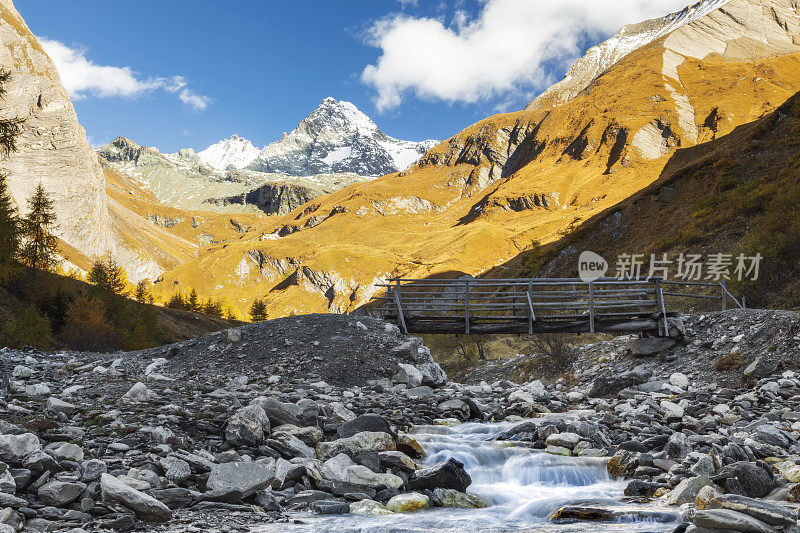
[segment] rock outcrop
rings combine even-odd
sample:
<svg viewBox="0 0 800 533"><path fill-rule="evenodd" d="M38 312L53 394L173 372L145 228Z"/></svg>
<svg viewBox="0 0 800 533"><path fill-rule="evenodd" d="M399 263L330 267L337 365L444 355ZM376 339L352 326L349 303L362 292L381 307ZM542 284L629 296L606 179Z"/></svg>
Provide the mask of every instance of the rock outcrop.
<svg viewBox="0 0 800 533"><path fill-rule="evenodd" d="M6 172L12 197L23 212L27 209L26 200L40 182L54 201L59 227L59 237L88 255L102 254L114 247L103 173L96 156L87 141L85 132L78 122L77 116L54 65L15 8L11 0L1 0L0 5L0 66L11 73L11 78L3 88L7 91L0 102L0 112L4 118L16 118L24 120L22 133L17 140L18 150L0 163L0 167Z"/></svg>

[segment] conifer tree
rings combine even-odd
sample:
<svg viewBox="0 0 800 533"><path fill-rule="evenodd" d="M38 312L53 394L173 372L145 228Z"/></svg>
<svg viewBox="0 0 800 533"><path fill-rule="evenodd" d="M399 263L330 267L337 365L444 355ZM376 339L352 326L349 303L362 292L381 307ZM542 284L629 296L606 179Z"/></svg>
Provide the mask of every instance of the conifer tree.
<svg viewBox="0 0 800 533"><path fill-rule="evenodd" d="M17 256L20 247L21 227L21 223L18 217L17 212L10 195L6 181L5 175L0 174L0 280L12 265Z"/></svg>
<svg viewBox="0 0 800 533"><path fill-rule="evenodd" d="M187 302L188 309L192 311L196 311L200 310L200 306L197 292L193 287L188 296Z"/></svg>
<svg viewBox="0 0 800 533"><path fill-rule="evenodd" d="M252 322L255 322L267 320L266 303L260 299L256 299L252 304L249 312Z"/></svg>
<svg viewBox="0 0 800 533"><path fill-rule="evenodd" d="M92 284L104 290L108 289L108 274L105 262L101 260L94 261L87 276L87 281Z"/></svg>
<svg viewBox="0 0 800 533"><path fill-rule="evenodd" d="M20 255L23 263L37 270L50 271L55 267L57 260L57 248L58 240L53 234L56 218L53 201L48 195L42 185L38 184L33 194L28 200L29 213L22 219L25 242L21 250Z"/></svg>

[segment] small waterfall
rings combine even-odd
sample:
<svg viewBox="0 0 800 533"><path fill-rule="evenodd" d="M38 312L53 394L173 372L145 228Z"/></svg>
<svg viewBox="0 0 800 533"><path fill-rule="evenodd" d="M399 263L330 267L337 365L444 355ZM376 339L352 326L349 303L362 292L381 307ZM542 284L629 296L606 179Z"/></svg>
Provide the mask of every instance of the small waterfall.
<svg viewBox="0 0 800 533"><path fill-rule="evenodd" d="M462 462L473 481L467 492L480 496L489 505L482 509L432 509L427 511L376 517L358 517L345 515L337 517L321 517L305 515L306 525L294 527L281 524L277 529L263 528L258 531L321 531L362 533L373 532L486 532L497 533L517 531L564 533L571 532L647 532L670 531L676 525L635 518L635 510L641 508L622 501L625 482L612 479L606 471L606 459L558 456L493 439L515 424L507 423L467 423L455 426L423 426L416 429L414 436L426 451L425 466L452 458ZM549 519L555 511L568 504L607 507L633 513L611 523L589 522L555 523Z"/></svg>

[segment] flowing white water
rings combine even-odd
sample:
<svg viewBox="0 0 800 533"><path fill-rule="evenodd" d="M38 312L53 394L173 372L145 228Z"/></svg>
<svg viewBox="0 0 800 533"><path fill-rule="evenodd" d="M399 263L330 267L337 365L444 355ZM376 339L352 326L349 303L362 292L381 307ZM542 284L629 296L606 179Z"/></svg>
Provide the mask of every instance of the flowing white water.
<svg viewBox="0 0 800 533"><path fill-rule="evenodd" d="M424 464L430 465L452 457L463 463L472 480L468 492L478 495L489 505L482 509L436 509L374 517L345 515L328 517L306 514L298 517L304 524L280 524L259 528L259 532L289 531L293 532L322 531L357 533L380 532L487 532L496 533L517 531L562 533L573 532L666 532L674 529L676 522L665 523L650 519L641 519L636 516L636 510L661 510L653 506L645 507L622 502L625 482L613 480L606 472L606 459L556 456L503 442L488 440L515 424L506 423L485 424L467 423L452 427L428 426L418 428L414 436L427 452ZM555 511L567 504L584 505L626 511L631 513L613 522L589 522L555 523L549 519Z"/></svg>

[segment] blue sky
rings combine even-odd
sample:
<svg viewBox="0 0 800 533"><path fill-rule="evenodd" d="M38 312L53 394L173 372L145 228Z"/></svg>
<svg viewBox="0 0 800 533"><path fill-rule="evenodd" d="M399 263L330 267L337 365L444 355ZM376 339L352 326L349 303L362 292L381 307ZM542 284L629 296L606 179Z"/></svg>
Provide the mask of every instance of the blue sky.
<svg viewBox="0 0 800 533"><path fill-rule="evenodd" d="M139 0L135 3L86 0L17 0L16 6L34 33L45 41L71 91L78 116L94 145L121 135L169 153L183 147L201 149L236 132L261 147L289 131L327 96L351 101L373 118L385 133L401 139L447 138L475 121L502 110L519 110L537 93L562 76L565 68L590 45L612 34L622 22L632 22L669 11L682 0L562 0L558 8L540 0L457 0L451 1L399 0L232 0L222 3L198 0ZM626 10L621 17L612 6L623 4Z"/></svg>

